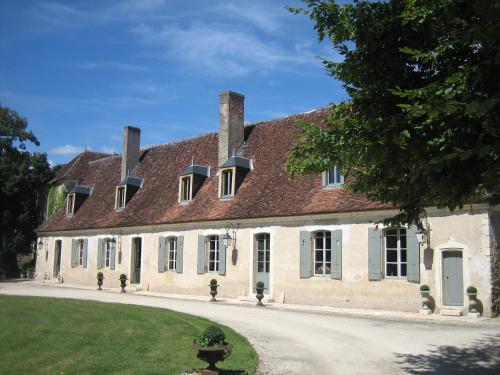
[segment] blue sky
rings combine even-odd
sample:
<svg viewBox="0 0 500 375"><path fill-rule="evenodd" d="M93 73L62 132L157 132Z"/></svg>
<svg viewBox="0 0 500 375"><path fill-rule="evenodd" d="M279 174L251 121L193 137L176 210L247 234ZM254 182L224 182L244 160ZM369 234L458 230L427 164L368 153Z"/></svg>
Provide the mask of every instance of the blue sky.
<svg viewBox="0 0 500 375"><path fill-rule="evenodd" d="M3 1L0 6L0 103L15 110L28 119L29 125L41 143L40 147L30 149L47 153L50 161L55 164L67 162L85 147L102 152L120 152L123 125L138 125L142 130L141 146L164 143L218 130L218 93L231 90L245 95L245 122L254 122L306 111L345 99L346 95L339 82L328 76L316 55L336 58L328 43L319 43L311 21L304 16L290 14L284 6L301 6L297 0L249 1L194 1L153 0L117 1Z"/></svg>

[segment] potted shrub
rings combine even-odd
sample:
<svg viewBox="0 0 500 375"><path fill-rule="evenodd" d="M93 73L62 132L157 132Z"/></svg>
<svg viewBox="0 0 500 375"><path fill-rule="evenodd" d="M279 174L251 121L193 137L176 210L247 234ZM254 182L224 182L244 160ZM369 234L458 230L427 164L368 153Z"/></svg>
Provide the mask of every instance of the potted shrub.
<svg viewBox="0 0 500 375"><path fill-rule="evenodd" d="M261 301L264 296L264 283L261 281L260 281L256 283L256 298L258 299L257 306L263 306L263 304Z"/></svg>
<svg viewBox="0 0 500 375"><path fill-rule="evenodd" d="M469 313L476 314L478 314L477 305L477 288L473 286L469 286L466 291L469 299Z"/></svg>
<svg viewBox="0 0 500 375"><path fill-rule="evenodd" d="M102 288L104 276L102 272L98 272L97 275L97 280L98 290L102 290Z"/></svg>
<svg viewBox="0 0 500 375"><path fill-rule="evenodd" d="M430 288L428 285L424 284L420 286L420 290L422 298L422 305L421 310L420 312L427 315L431 313L431 309L430 309L429 305L431 301L429 296L430 292Z"/></svg>
<svg viewBox="0 0 500 375"><path fill-rule="evenodd" d="M128 280L126 275L125 274L121 274L119 279L120 281L120 285L122 289L121 292L123 293L127 292L125 290L126 285L126 281Z"/></svg>
<svg viewBox="0 0 500 375"><path fill-rule="evenodd" d="M193 348L198 351L197 358L206 362L210 365L205 369L212 371L217 371L218 369L215 365L217 362L225 360L231 353L232 346L225 341L225 335L221 329L215 326L208 326L193 342Z"/></svg>
<svg viewBox="0 0 500 375"><path fill-rule="evenodd" d="M31 280L34 279L34 268L32 267L28 267L27 270L27 278Z"/></svg>
<svg viewBox="0 0 500 375"><path fill-rule="evenodd" d="M210 285L210 294L212 297L210 301L211 302L217 302L216 298L215 297L217 294L217 289L219 285L218 284L216 279L212 279L210 282L209 287Z"/></svg>

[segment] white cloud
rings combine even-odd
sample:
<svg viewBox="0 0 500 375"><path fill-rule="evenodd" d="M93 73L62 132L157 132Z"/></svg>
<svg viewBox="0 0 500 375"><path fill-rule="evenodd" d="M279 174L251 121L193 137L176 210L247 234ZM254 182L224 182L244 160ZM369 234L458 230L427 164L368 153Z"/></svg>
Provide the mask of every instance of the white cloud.
<svg viewBox="0 0 500 375"><path fill-rule="evenodd" d="M177 60L189 66L220 75L229 76L242 76L254 71L265 71L277 68L285 68L291 64L315 63L314 55L303 50L298 51L288 50L275 43L261 40L255 34L229 29L225 29L220 25L214 25L203 23L195 23L185 28L172 25L156 28L143 24L132 30L141 37L142 41L163 50L166 58Z"/></svg>
<svg viewBox="0 0 500 375"><path fill-rule="evenodd" d="M59 155L74 155L84 151L84 147L72 145L67 144L62 146L56 147L49 150L49 153Z"/></svg>

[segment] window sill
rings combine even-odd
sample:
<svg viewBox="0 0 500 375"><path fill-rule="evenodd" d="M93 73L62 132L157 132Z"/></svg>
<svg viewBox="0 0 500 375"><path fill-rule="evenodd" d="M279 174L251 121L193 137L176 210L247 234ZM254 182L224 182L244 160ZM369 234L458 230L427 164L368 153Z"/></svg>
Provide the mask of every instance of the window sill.
<svg viewBox="0 0 500 375"><path fill-rule="evenodd" d="M331 274L314 274L313 277L322 278L331 278Z"/></svg>
<svg viewBox="0 0 500 375"><path fill-rule="evenodd" d="M125 208L125 207L121 208L116 208L115 211L118 212L122 212Z"/></svg>
<svg viewBox="0 0 500 375"><path fill-rule="evenodd" d="M401 281L407 281L407 276L383 276L382 278L386 280Z"/></svg>
<svg viewBox="0 0 500 375"><path fill-rule="evenodd" d="M340 184L330 184L323 187L323 189L329 190L332 189L337 189L343 187L344 184L342 183Z"/></svg>
<svg viewBox="0 0 500 375"><path fill-rule="evenodd" d="M231 200L234 196L222 196L218 199L221 201L227 201Z"/></svg>
<svg viewBox="0 0 500 375"><path fill-rule="evenodd" d="M184 201L180 201L179 204L183 206L189 205L191 202L191 200L186 200Z"/></svg>

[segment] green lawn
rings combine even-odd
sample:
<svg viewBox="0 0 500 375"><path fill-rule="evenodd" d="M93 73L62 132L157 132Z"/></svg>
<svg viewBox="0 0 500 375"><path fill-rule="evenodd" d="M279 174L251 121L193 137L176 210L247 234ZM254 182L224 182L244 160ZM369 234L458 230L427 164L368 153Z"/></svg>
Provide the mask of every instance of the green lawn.
<svg viewBox="0 0 500 375"><path fill-rule="evenodd" d="M214 324L208 320L163 309L75 300L32 297L4 296L0 295L0 374L99 374L179 374L186 370L203 367L207 365L196 358L196 354L191 345L193 338L209 325ZM246 339L229 328L218 325L225 332L227 340L233 344L233 352L227 360L218 364L222 369L239 370L254 373L256 368L257 354Z"/></svg>

